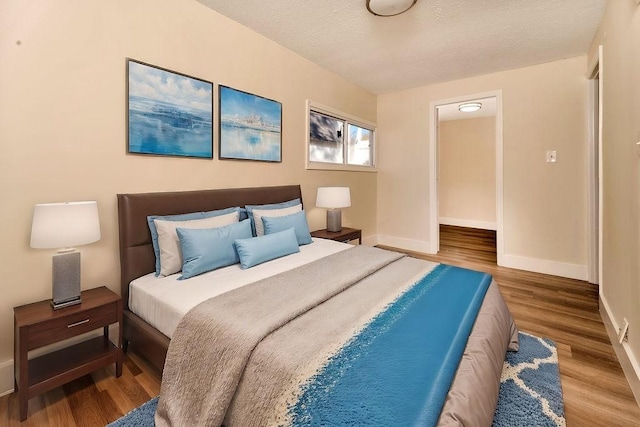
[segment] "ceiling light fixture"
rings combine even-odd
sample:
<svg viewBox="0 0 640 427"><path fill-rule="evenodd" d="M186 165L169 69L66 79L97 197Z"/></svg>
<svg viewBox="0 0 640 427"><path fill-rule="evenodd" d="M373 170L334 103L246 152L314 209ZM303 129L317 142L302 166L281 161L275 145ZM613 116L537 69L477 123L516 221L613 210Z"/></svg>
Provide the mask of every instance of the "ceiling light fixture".
<svg viewBox="0 0 640 427"><path fill-rule="evenodd" d="M374 15L384 17L389 17L399 15L409 10L416 4L417 0L366 0L366 6L368 11Z"/></svg>
<svg viewBox="0 0 640 427"><path fill-rule="evenodd" d="M482 108L482 104L478 102L472 102L468 103L464 103L459 105L458 109L462 112L474 112L479 110Z"/></svg>

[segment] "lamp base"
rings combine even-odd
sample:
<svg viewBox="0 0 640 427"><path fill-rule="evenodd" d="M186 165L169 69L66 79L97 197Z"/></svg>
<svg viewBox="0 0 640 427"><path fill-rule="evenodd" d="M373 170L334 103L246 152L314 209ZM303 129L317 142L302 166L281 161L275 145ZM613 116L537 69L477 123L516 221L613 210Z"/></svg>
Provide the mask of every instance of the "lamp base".
<svg viewBox="0 0 640 427"><path fill-rule="evenodd" d="M56 310L75 305L80 304L82 303L81 297L78 296L70 300L62 302L54 302L52 299L51 304L53 310Z"/></svg>
<svg viewBox="0 0 640 427"><path fill-rule="evenodd" d="M72 252L58 253L53 256L52 280L52 306L56 309L61 308L80 303L80 295L81 291L80 280L80 264L81 266L80 252L76 251Z"/></svg>
<svg viewBox="0 0 640 427"><path fill-rule="evenodd" d="M327 212L327 231L332 232L339 232L342 230L341 221L341 209L328 209Z"/></svg>

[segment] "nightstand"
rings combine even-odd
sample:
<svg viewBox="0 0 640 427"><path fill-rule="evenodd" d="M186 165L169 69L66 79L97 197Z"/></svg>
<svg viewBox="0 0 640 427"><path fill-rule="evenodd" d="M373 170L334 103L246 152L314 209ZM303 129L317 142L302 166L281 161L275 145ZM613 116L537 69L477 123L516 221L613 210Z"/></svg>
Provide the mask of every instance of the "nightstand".
<svg viewBox="0 0 640 427"><path fill-rule="evenodd" d="M56 310L52 309L50 300L43 301L14 308L14 366L15 384L18 395L21 421L26 420L29 399L113 363L116 365L116 377L121 376L123 355L122 351L123 307L122 298L104 286L81 292L82 304ZM89 332L103 327L102 335L29 360L28 355L29 351ZM119 337L116 346L109 339L109 325L119 323Z"/></svg>
<svg viewBox="0 0 640 427"><path fill-rule="evenodd" d="M361 230L347 227L343 227L341 231L337 232L331 232L324 229L311 232L312 237L328 239L336 241L347 242L357 239L359 242L359 244L362 244L362 237Z"/></svg>

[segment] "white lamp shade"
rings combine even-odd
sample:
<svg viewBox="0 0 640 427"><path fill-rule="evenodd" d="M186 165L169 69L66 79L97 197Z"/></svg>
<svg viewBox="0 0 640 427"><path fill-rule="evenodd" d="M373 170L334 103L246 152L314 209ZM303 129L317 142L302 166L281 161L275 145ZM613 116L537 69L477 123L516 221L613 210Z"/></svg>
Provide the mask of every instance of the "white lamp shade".
<svg viewBox="0 0 640 427"><path fill-rule="evenodd" d="M335 209L350 207L351 206L350 191L349 187L319 187L317 193L316 207Z"/></svg>
<svg viewBox="0 0 640 427"><path fill-rule="evenodd" d="M81 202L73 202L38 204L35 207L32 225L30 247L35 248L65 248L93 243L101 238L98 211L96 201L83 201Z"/></svg>

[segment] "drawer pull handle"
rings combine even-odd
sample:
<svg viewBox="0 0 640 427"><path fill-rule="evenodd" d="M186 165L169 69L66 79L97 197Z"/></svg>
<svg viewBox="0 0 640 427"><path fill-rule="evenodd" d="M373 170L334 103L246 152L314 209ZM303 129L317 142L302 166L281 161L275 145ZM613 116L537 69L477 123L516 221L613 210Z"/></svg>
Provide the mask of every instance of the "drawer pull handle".
<svg viewBox="0 0 640 427"><path fill-rule="evenodd" d="M90 320L91 319L86 319L81 321L80 321L67 325L67 328L70 328L78 326L89 322Z"/></svg>

